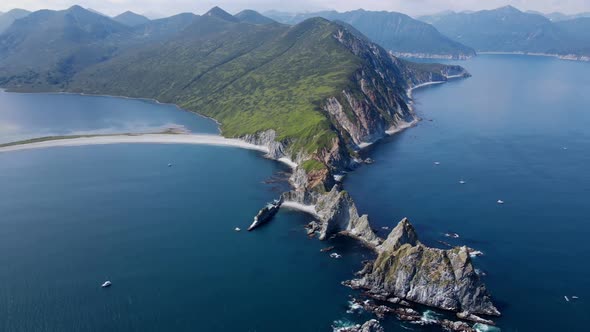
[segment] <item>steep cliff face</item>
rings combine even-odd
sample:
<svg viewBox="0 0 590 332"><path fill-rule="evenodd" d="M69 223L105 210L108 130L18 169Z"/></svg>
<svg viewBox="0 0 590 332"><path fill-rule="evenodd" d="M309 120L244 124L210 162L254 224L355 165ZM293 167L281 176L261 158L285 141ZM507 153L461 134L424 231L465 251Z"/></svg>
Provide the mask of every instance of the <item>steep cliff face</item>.
<svg viewBox="0 0 590 332"><path fill-rule="evenodd" d="M476 314L501 315L493 304L490 296L485 286L476 273L470 259L467 247L459 247L448 250L444 250L427 247L419 242L414 230L408 220L404 219L391 233L386 241L378 248L379 254L376 260L369 266L363 270L360 278L349 282L354 287L363 288L368 290L372 293L388 297L395 297L430 306L458 312L466 312Z"/></svg>
<svg viewBox="0 0 590 332"><path fill-rule="evenodd" d="M407 218L403 218L398 224L390 233L385 241L377 248L379 252L391 252L395 251L405 244L409 244L413 246L417 245L419 243L417 235L413 226L412 226Z"/></svg>
<svg viewBox="0 0 590 332"><path fill-rule="evenodd" d="M318 215L323 222L320 234L320 239L324 239L335 233L342 232L347 232L348 234L356 237L371 245L377 245L382 241L375 234L370 227L368 216L364 215L360 216L352 199L346 191L341 190L340 186L336 185L329 193L319 196L316 203L315 208Z"/></svg>
<svg viewBox="0 0 590 332"><path fill-rule="evenodd" d="M316 216L320 222L319 239L323 240L339 233L343 233L358 239L367 245L374 248L381 244L382 239L378 237L370 227L369 219L367 215L359 215L357 208L349 194L345 191L337 184L328 193L322 193L302 188L296 189L282 195L282 200L290 202L295 202L304 205L312 206Z"/></svg>
<svg viewBox="0 0 590 332"><path fill-rule="evenodd" d="M337 95L328 99L323 107L332 120L344 140L350 148L355 149L384 137L389 129L415 120L416 118L408 104L409 98L406 91L410 87L403 74L403 65L396 63L396 59L380 47L364 38L348 28L343 26L337 30L333 37L352 53L361 60L362 65L354 73L350 84Z"/></svg>

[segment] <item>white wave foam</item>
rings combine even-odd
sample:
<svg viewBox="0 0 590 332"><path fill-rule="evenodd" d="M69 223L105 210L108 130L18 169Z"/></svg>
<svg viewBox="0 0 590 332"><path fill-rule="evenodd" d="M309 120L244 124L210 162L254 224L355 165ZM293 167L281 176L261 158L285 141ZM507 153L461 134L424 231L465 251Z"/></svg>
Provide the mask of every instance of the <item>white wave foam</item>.
<svg viewBox="0 0 590 332"><path fill-rule="evenodd" d="M476 323L473 327L477 332L500 332L501 330L500 328L484 324L480 323Z"/></svg>
<svg viewBox="0 0 590 332"><path fill-rule="evenodd" d="M430 324L437 323L439 320L440 322L440 315L437 313L431 310L427 310L423 312L423 313L420 320L423 322Z"/></svg>
<svg viewBox="0 0 590 332"><path fill-rule="evenodd" d="M52 140L8 146L0 148L0 152L7 152L23 150L57 147L72 146L118 144L146 143L155 144L189 144L236 147L264 152L268 153L268 149L264 146L260 146L248 143L238 139L230 139L215 135L191 134L144 134L140 135L118 135L106 136L88 137L68 138Z"/></svg>
<svg viewBox="0 0 590 332"><path fill-rule="evenodd" d="M286 201L282 203L281 207L302 211L308 213L312 215L317 216L317 213L315 209L315 205L306 205L296 202L290 201Z"/></svg>
<svg viewBox="0 0 590 332"><path fill-rule="evenodd" d="M290 159L286 157L282 157L277 160L279 161L286 164L287 165L293 169L297 168L298 166L299 165Z"/></svg>
<svg viewBox="0 0 590 332"><path fill-rule="evenodd" d="M408 128L412 127L418 123L419 119L417 118L416 118L411 121L402 123L395 127L392 127L386 131L386 134L391 135L395 134L404 130Z"/></svg>
<svg viewBox="0 0 590 332"><path fill-rule="evenodd" d="M348 301L349 305L349 308L346 312L350 314L363 312L362 311L364 310L362 305L359 304L354 302L355 301Z"/></svg>
<svg viewBox="0 0 590 332"><path fill-rule="evenodd" d="M354 323L346 319L342 319L340 320L335 320L332 325L333 331L334 332L339 332L351 327L360 326L360 325Z"/></svg>

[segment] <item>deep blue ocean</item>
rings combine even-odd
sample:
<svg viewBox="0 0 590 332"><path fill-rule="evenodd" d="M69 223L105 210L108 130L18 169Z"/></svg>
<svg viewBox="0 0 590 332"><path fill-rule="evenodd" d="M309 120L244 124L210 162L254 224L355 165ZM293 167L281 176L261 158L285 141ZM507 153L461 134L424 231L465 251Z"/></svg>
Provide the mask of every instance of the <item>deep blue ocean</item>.
<svg viewBox="0 0 590 332"><path fill-rule="evenodd" d="M503 314L497 322L503 331L585 331L590 325L590 63L571 62L548 58L524 56L479 56L467 61L453 62L464 66L474 77L416 90L414 94L417 112L424 120L416 126L369 148L365 153L376 161L373 165L360 168L347 177L346 186L362 212L369 214L374 227L391 226L405 216L414 223L423 242L433 246L443 247L438 241L469 246L484 252L484 256L474 259L475 265L486 273L485 282ZM443 235L448 232L458 233L460 238L453 240ZM496 204L497 200L504 200L504 205Z"/></svg>
<svg viewBox="0 0 590 332"><path fill-rule="evenodd" d="M329 331L336 320L363 321L367 316L347 313L349 296L355 293L339 284L350 277L371 254L353 241L342 237L326 243L307 238L303 225L312 218L296 211L282 210L273 222L253 232L234 232L235 227L247 228L258 209L285 190L288 168L255 152L226 147L145 144L65 147L0 153L0 331ZM441 247L440 241L469 245L486 253L475 260L476 267L486 272L485 282L504 315L497 322L503 331L562 331L585 330L590 324L590 240L590 175L587 168L590 163L590 64L521 56L481 56L461 63L474 77L415 91L417 113L424 119L419 125L374 145L362 152L376 161L349 174L344 181L362 213L368 213L375 227L392 226L406 215L416 225L422 242ZM70 95L0 93L0 142L49 135L154 131L177 124L193 132L216 133L216 123L174 107L140 100ZM319 249L334 244L342 259L333 259ZM387 331L405 331L395 319L386 320ZM447 232L457 232L461 237L453 240L442 235ZM108 290L99 287L106 279L114 283ZM405 324L406 328L423 332L427 329Z"/></svg>

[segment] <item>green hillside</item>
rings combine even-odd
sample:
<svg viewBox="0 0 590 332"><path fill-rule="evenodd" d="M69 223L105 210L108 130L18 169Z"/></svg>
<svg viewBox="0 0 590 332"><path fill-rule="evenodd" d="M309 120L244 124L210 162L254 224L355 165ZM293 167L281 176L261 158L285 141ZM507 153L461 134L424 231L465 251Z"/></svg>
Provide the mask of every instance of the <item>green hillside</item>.
<svg viewBox="0 0 590 332"><path fill-rule="evenodd" d="M339 170L348 167L360 143L382 137L389 127L415 119L408 105L407 89L412 85L432 80L445 80L446 76L464 72L459 66L433 66L413 64L395 58L350 27L320 18L308 19L294 26L272 23L265 24L241 22L238 18L216 8L201 16L182 16L152 21L133 28L76 7L65 11L44 11L30 14L26 25L13 25L6 34L0 37L0 59L0 86L17 91L63 91L151 98L179 105L184 108L219 120L224 136L235 137L258 134L272 129L278 135L273 139L282 145L282 153L301 162L307 172L316 173L314 185L330 179L329 170ZM46 53L32 54L34 48L52 51L52 58Z"/></svg>

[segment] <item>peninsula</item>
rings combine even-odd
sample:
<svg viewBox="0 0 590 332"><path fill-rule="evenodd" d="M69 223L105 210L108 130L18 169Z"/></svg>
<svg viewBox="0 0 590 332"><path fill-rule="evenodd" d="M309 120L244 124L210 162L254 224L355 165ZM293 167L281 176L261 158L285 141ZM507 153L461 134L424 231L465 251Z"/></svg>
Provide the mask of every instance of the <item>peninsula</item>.
<svg viewBox="0 0 590 332"><path fill-rule="evenodd" d="M286 161L294 168L290 179L293 189L280 197L285 206L298 206L314 213L319 219L317 229L320 240L342 233L355 237L379 253L378 262L362 282L355 283L358 287L383 290L398 297L439 308L473 313L496 314L488 297L480 298L482 284L476 275L468 271L472 265L459 249L446 252L432 251L414 242L394 244L395 251L372 231L368 216L359 214L353 200L337 181L342 173L354 169L360 162L359 149L418 122L412 103L411 90L416 87L470 76L462 67L436 64L418 64L399 59L348 25L319 18L311 18L293 26L276 23L271 20L251 20L252 15L234 16L217 7L200 16L156 20L133 26L124 25L111 19L75 6L67 10L35 12L11 25L0 37L0 86L12 91L42 91L116 95L140 98L151 98L211 117L220 123L223 136L160 134L46 138L29 144L12 144L0 150L73 144L97 144L142 142L232 145L264 151L269 158ZM413 295L400 292L383 275L396 275L399 270L419 268L427 279L428 291ZM432 268L421 268L416 252L424 256L435 255ZM451 265L442 265L446 278L436 278L439 263L446 263L452 255L457 256ZM403 280L402 288L417 288L413 277ZM449 287L449 282L460 281L462 287ZM68 38L73 30L78 38ZM434 301L426 301L433 294ZM456 279L447 279L452 273Z"/></svg>

